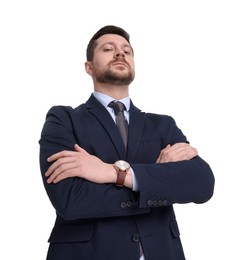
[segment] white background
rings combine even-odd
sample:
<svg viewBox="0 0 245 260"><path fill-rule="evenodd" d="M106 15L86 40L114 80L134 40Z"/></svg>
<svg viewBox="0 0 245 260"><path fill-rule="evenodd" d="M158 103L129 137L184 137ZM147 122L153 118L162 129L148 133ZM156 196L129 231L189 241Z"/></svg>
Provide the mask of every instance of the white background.
<svg viewBox="0 0 245 260"><path fill-rule="evenodd" d="M135 105L147 112L154 112L173 116L178 125L187 136L192 145L198 148L200 155L212 166L216 179L215 195L208 203L201 205L192 204L175 206L183 244L187 260L221 260L245 259L244 240L245 227L244 200L245 196L244 187L244 127L245 45L245 15L244 1L224 0L135 1L131 0L118 1L28 0L2 0L0 4L0 75L1 137L0 229L0 259L45 260L48 245L46 241L53 225L55 215L44 190L39 169L39 150L38 141L47 110L53 105L70 105L74 107L85 101L93 90L92 81L84 70L85 52L88 41L97 30L105 25L112 24L123 27L130 33L132 44L135 50L136 78L130 88L130 93Z"/></svg>

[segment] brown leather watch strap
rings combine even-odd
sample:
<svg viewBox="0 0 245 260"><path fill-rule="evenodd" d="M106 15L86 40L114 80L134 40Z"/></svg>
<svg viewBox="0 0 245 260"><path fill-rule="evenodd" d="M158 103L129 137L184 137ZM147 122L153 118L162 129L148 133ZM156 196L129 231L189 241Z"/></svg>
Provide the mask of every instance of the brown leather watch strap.
<svg viewBox="0 0 245 260"><path fill-rule="evenodd" d="M126 171L121 171L119 170L117 174L117 178L116 185L122 187L124 186L124 184L127 173Z"/></svg>

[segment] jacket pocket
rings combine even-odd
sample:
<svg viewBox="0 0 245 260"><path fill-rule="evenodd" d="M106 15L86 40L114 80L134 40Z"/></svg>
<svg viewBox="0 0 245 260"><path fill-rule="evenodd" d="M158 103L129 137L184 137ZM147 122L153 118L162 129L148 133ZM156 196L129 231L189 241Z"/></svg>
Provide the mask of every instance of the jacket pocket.
<svg viewBox="0 0 245 260"><path fill-rule="evenodd" d="M49 238L48 242L55 243L76 242L85 242L91 239L92 238L93 230L93 223L91 222L70 222L68 223L56 224L53 229Z"/></svg>

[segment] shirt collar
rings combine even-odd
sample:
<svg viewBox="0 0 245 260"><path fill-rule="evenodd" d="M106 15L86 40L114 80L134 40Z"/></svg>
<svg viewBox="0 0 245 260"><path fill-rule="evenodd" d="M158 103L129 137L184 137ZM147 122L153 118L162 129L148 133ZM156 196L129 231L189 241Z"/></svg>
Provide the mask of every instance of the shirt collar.
<svg viewBox="0 0 245 260"><path fill-rule="evenodd" d="M116 100L110 96L107 95L96 91L94 91L93 94L98 101L105 107L107 108L109 103L114 100ZM130 105L130 100L129 96L122 99L116 101L118 101L122 102L125 106L126 107L126 111L129 111Z"/></svg>

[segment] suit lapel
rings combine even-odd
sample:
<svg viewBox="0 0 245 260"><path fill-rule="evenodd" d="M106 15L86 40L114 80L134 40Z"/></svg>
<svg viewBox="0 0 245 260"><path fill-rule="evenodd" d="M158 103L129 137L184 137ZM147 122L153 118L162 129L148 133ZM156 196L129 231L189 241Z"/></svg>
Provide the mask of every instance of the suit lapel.
<svg viewBox="0 0 245 260"><path fill-rule="evenodd" d="M102 126L108 134L117 151L119 159L126 160L126 151L121 137L117 127L115 123L106 109L92 94L91 96L87 102L86 101L86 106L89 112L93 114L101 124Z"/></svg>
<svg viewBox="0 0 245 260"><path fill-rule="evenodd" d="M145 113L140 111L137 107L134 106L132 102L131 103L130 107L129 130L128 149L127 154L127 159L129 162L133 162L137 152L140 141L142 137L143 131L144 122L145 118Z"/></svg>
<svg viewBox="0 0 245 260"><path fill-rule="evenodd" d="M92 95L86 103L86 106L89 112L93 114L101 124L107 132L118 153L118 158L123 160L127 160L130 162L134 161L138 148L143 131L144 121L145 117L145 113L141 112L138 108L134 106L131 101L129 113L130 113L129 131L128 144L128 148L126 152L122 139L115 123L108 112L102 104Z"/></svg>

